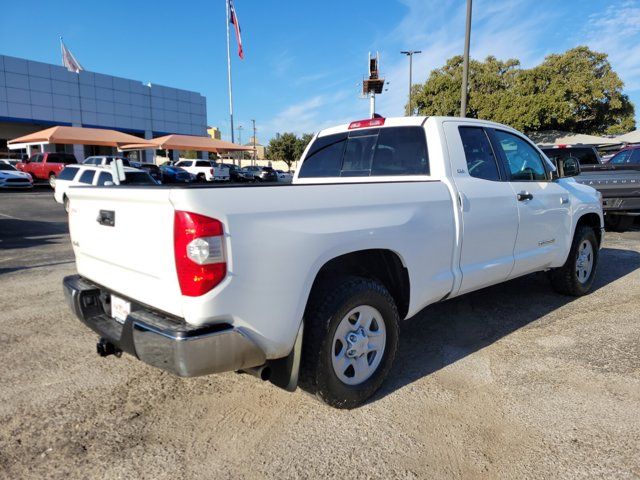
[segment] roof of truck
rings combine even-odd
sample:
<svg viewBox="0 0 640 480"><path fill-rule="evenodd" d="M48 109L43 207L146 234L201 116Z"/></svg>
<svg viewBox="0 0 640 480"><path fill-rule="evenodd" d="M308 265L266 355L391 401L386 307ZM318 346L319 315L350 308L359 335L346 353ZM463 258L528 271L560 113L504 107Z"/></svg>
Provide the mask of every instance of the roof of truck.
<svg viewBox="0 0 640 480"><path fill-rule="evenodd" d="M510 130L517 132L512 127L494 122L480 119L443 116L418 116L408 117L390 117L389 118L379 117L371 119L356 119L352 122L339 125L321 130L317 133L320 137L331 134L340 133L358 128L379 128L403 126L420 126L424 124L428 121L432 122L441 123L447 121L463 121L490 127L497 127ZM354 127L354 123L359 125Z"/></svg>

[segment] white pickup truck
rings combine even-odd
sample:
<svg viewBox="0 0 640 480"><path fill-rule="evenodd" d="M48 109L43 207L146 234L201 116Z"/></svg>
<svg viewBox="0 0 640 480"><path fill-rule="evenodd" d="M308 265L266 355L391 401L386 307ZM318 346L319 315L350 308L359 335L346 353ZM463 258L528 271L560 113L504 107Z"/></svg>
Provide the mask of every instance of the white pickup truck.
<svg viewBox="0 0 640 480"><path fill-rule="evenodd" d="M228 167L222 167L213 162L206 160L180 160L174 166L179 167L194 175L198 181L202 182L207 181L230 181L230 173Z"/></svg>
<svg viewBox="0 0 640 480"><path fill-rule="evenodd" d="M352 409L374 394L389 371L398 347L399 321L413 316L428 305L534 272L549 271L550 284L563 295L587 294L594 279L603 232L601 199L595 190L568 177L579 174L579 167L571 162L559 166L558 172L541 151L522 134L504 125L472 119L433 117L413 117L365 120L320 131L306 149L292 184L167 186L76 188L70 190L70 232L79 275L64 278L64 288L70 307L81 320L99 335L98 352L102 355L128 353L149 364L185 377L228 371L247 371L291 391L299 384L332 406Z"/></svg>

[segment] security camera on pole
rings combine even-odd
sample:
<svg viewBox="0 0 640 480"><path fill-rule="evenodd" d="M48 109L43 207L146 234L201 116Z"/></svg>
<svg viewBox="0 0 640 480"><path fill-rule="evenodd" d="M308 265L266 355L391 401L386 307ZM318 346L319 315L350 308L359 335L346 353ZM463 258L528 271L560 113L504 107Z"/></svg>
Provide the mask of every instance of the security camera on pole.
<svg viewBox="0 0 640 480"><path fill-rule="evenodd" d="M374 119L376 115L375 108L375 95L382 93L385 83L385 78L379 78L379 52L373 58L369 52L369 77L363 80L362 87L362 95L369 98L370 102L370 117Z"/></svg>

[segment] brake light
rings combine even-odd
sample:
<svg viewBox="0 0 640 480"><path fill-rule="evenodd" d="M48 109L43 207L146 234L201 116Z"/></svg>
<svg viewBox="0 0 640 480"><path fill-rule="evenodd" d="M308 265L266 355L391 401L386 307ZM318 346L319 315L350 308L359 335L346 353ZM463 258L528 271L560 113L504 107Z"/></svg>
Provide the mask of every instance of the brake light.
<svg viewBox="0 0 640 480"><path fill-rule="evenodd" d="M176 211L174 217L174 251L177 275L182 294L193 297L203 295L215 287L225 278L227 270L222 223L218 220L194 213L182 211Z"/></svg>
<svg viewBox="0 0 640 480"><path fill-rule="evenodd" d="M385 118L375 118L371 119L368 119L351 122L348 127L349 130L353 129L370 127L381 126L385 124Z"/></svg>

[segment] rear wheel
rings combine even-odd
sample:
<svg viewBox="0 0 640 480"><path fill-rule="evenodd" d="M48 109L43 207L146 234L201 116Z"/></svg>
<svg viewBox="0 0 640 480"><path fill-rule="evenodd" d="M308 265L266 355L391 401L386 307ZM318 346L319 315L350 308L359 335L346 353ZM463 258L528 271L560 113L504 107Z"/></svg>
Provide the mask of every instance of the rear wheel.
<svg viewBox="0 0 640 480"><path fill-rule="evenodd" d="M391 367L397 351L399 315L393 299L384 286L374 280L357 277L348 277L334 282L320 295L316 293L306 315L301 368L301 386L329 405L339 408L353 408L359 406L375 393L382 383Z"/></svg>
<svg viewBox="0 0 640 480"><path fill-rule="evenodd" d="M67 196L65 195L63 198L63 203L64 209L66 213L69 213L69 200Z"/></svg>
<svg viewBox="0 0 640 480"><path fill-rule="evenodd" d="M52 189L55 189L56 181L56 177L54 173L50 173L49 176L49 184Z"/></svg>
<svg viewBox="0 0 640 480"><path fill-rule="evenodd" d="M199 173L196 178L198 182L204 183L205 181L206 183L206 177L204 173Z"/></svg>
<svg viewBox="0 0 640 480"><path fill-rule="evenodd" d="M562 294L574 296L581 296L587 293L591 288L595 276L599 255L598 242L593 228L586 226L581 226L577 228L569 255L565 263L562 267L554 269L550 272L551 282L554 289L558 292Z"/></svg>

